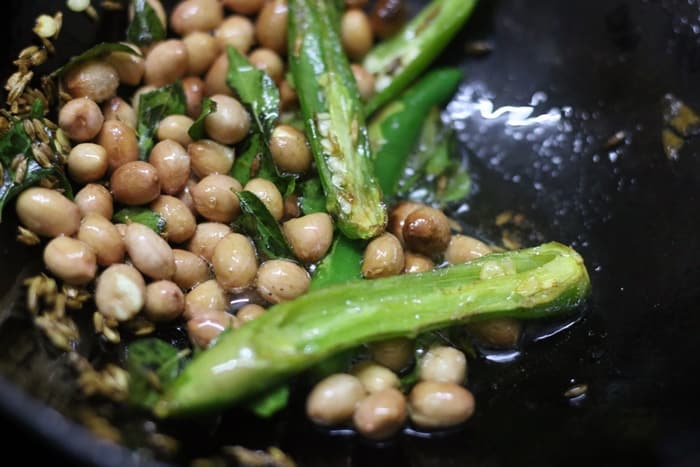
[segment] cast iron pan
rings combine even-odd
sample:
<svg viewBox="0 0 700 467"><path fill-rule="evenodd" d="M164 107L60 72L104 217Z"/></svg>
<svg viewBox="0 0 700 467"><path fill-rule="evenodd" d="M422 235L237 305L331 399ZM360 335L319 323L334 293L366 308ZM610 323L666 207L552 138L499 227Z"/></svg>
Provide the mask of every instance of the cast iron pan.
<svg viewBox="0 0 700 467"><path fill-rule="evenodd" d="M479 188L460 217L476 234L499 239L493 219L505 209L524 214L536 235L522 237L526 245L545 239L569 243L581 252L591 272L594 293L578 321L564 329L555 323L527 329L520 357L502 363L483 356L471 362L470 385L477 398L477 412L465 428L429 439L407 433L379 447L350 436L330 437L305 422L298 405L265 423L242 415L212 431L193 429L180 462L211 452L217 443L262 448L275 444L287 452L301 465L516 466L601 465L700 466L700 426L695 373L700 366L700 316L697 305L700 276L699 196L700 192L700 140L689 137L676 160L667 159L662 144L664 97L669 94L700 110L700 7L696 0L662 1L561 0L482 0L475 14L440 62L463 66L466 83L450 109ZM24 459L104 465L145 465L145 456L97 440L68 418L78 393L67 382L65 362L45 347L27 320L15 317L8 294L18 276L37 266L38 250L20 246L13 240L15 220L10 214L0 228L0 290L4 297L0 314L0 405L12 434L2 447L22 454ZM37 11L52 11L63 1L5 2L0 24L3 75L19 49L30 42L30 29ZM98 24L80 15L68 14L59 48L60 61L98 40L117 39L125 28L124 18L109 14ZM465 55L464 44L474 40L488 40L494 50L484 57ZM587 394L568 400L563 393L574 384L588 384ZM142 424L121 420L135 437L144 430ZM623 138L614 145L607 140L620 131ZM18 449L19 441L30 441L29 449Z"/></svg>

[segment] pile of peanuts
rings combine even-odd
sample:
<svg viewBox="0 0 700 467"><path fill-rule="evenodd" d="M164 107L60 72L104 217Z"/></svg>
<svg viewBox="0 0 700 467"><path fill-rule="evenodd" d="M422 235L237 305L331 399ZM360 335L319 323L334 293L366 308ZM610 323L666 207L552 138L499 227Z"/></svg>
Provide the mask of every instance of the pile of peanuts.
<svg viewBox="0 0 700 467"><path fill-rule="evenodd" d="M330 426L337 426L349 423L367 439L383 440L391 437L404 427L407 419L417 428L431 430L457 425L472 416L475 408L474 396L464 386L467 370L467 360L462 352L450 346L433 346L422 355L418 363L419 382L412 387L406 402L406 396L401 392L400 381L396 373L412 362L413 348L404 341L385 341L369 347L374 360L365 360L353 366L349 373L336 373L321 380L313 389L307 398L306 409L308 417L316 424Z"/></svg>
<svg viewBox="0 0 700 467"><path fill-rule="evenodd" d="M305 294L310 284L309 268L325 256L333 240L333 219L326 213L302 215L295 194L285 198L272 182L253 177L244 186L230 175L236 155L234 145L245 139L251 127L251 117L226 83L228 64L225 46L232 45L256 66L266 71L279 87L282 111L296 108L297 96L285 78L287 0L183 0L167 16L159 0L150 0L150 4L175 36L139 50L143 56L117 52L76 64L62 78L62 88L71 98L59 109L58 124L74 144L67 160L67 173L78 191L73 201L58 191L34 186L17 198L16 209L21 225L48 240L42 255L47 269L64 283L93 289L96 308L109 322L124 323L138 316L158 324L184 320L193 345L206 349L225 328L236 328L264 313L268 306ZM396 375L414 360L414 345L409 339L394 339L369 345L373 357L352 369L351 374L336 374L320 382L308 397L308 416L321 425L337 425L352 419L357 430L371 439L383 439L399 430L409 414L413 424L426 428L451 426L468 418L474 410L474 398L464 386L467 362L461 351L448 347L432 348L419 360L421 381L412 388L407 405ZM412 202L401 202L392 208L387 232L368 243L361 271L367 279L431 270L437 262L459 263L490 253L489 246L471 237L453 233L443 211ZM278 222L298 261L263 258L250 238L231 227L241 211L236 192L245 190L257 195ZM158 124L155 143L146 161L139 160L136 111L141 94L181 80L188 104L186 115L169 115ZM343 45L352 61L360 61L378 37L388 34L391 24L371 21L360 1L349 1L341 23ZM282 172L303 176L313 170L313 159L304 133L281 123L273 132L269 145L274 162ZM139 223L120 224L112 222L115 206L146 206L166 220L162 235ZM206 96L217 102L216 110L205 118L206 139L193 141L188 132ZM358 64L351 65L364 99L372 95L372 77ZM517 329L502 324L495 340L517 341ZM130 102L119 96L131 93Z"/></svg>

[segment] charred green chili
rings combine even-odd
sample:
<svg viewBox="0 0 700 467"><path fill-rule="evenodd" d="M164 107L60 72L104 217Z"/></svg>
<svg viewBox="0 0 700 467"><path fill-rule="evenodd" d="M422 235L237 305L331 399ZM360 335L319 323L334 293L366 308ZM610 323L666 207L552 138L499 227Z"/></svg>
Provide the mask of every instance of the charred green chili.
<svg viewBox="0 0 700 467"><path fill-rule="evenodd" d="M153 410L160 417L182 416L222 409L241 402L284 382L292 376L340 352L363 343L400 336L413 337L423 332L447 327L473 319L500 316L519 318L541 317L571 310L587 295L590 286L588 274L582 259L574 250L558 243L547 243L538 247L488 255L470 262L424 273L403 275L367 281L353 281L310 292L294 300L273 306L262 316L236 330L223 333L212 347L200 353L169 386Z"/></svg>
<svg viewBox="0 0 700 467"><path fill-rule="evenodd" d="M477 2L476 0L432 0L417 16L404 26L398 34L378 45L368 53L363 61L363 67L375 77L375 94L365 106L365 110L367 117L393 99L427 68L430 64L443 50L468 18Z"/></svg>
<svg viewBox="0 0 700 467"><path fill-rule="evenodd" d="M339 19L339 14L334 2L323 0L289 0L289 44L290 66L299 99L307 133L326 198L326 210L336 218L339 228L347 237L369 239L384 231L387 217L380 187L373 173L370 145L362 106L356 84L336 29Z"/></svg>

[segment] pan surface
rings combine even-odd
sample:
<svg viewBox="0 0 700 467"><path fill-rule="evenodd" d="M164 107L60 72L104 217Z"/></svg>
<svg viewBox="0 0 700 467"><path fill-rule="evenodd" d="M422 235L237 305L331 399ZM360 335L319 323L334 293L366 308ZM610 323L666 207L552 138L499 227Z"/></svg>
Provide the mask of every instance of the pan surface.
<svg viewBox="0 0 700 467"><path fill-rule="evenodd" d="M466 150L479 188L460 212L461 220L477 234L500 239L494 218L505 210L523 214L542 237L523 238L526 244L553 239L574 246L584 257L591 273L593 294L579 321L568 327L540 325L527 330L520 356L482 355L471 363L469 385L477 398L477 412L464 429L429 439L407 433L380 447L349 436L329 436L304 421L298 406L266 423L245 417L191 442L240 444L257 449L277 444L301 465L520 466L592 465L687 466L700 464L697 370L700 366L700 314L696 308L700 292L700 215L700 138L689 136L675 159L668 158L661 139L670 102L682 102L700 111L700 6L697 1L521 0L482 0L476 12L439 63L460 65L466 71L463 86L447 110ZM0 343L0 405L7 426L17 427L4 444L28 460L61 460L92 465L134 465L146 463L138 455L102 442L59 413L71 406L71 389L60 382L67 364L40 345L28 321L10 317L12 286L29 267L38 267L38 251L14 242L15 220L10 214L0 228ZM31 26L37 13L53 11L61 1L7 2L0 21L2 77L18 50L30 42ZM98 24L82 15L68 14L58 52L63 60L97 41L119 38L125 26L123 18L107 14ZM494 49L483 57L464 53L472 41L487 41ZM589 389L580 397L564 397L565 391L580 383ZM33 447L28 451L17 446L27 439Z"/></svg>

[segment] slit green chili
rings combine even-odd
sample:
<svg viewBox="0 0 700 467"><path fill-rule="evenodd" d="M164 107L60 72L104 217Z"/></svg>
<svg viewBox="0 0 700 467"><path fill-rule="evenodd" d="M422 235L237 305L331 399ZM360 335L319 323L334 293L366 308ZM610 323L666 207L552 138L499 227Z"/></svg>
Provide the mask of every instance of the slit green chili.
<svg viewBox="0 0 700 467"><path fill-rule="evenodd" d="M223 333L212 347L199 354L167 389L153 410L160 417L182 416L218 410L231 406L284 382L289 378L335 354L363 343L400 336L413 337L421 333L487 317L535 318L569 311L583 300L590 288L588 273L581 257L571 248L552 242L533 248L488 255L470 262L427 272L372 280L353 281L310 292L292 301L275 305L260 317L236 330Z"/></svg>
<svg viewBox="0 0 700 467"><path fill-rule="evenodd" d="M363 61L364 68L375 77L375 94L366 104L364 113L368 116L393 99L427 68L457 33L468 18L476 5L477 0L434 0L413 19L403 27L401 31L391 38L379 44L366 55Z"/></svg>
<svg viewBox="0 0 700 467"><path fill-rule="evenodd" d="M380 234L385 228L387 217L380 187L373 173L371 153L363 109L355 81L337 31L339 16L335 2L324 0L289 0L289 50L290 66L301 106L307 134L326 197L326 210L335 217L339 228L347 237L367 239Z"/></svg>

